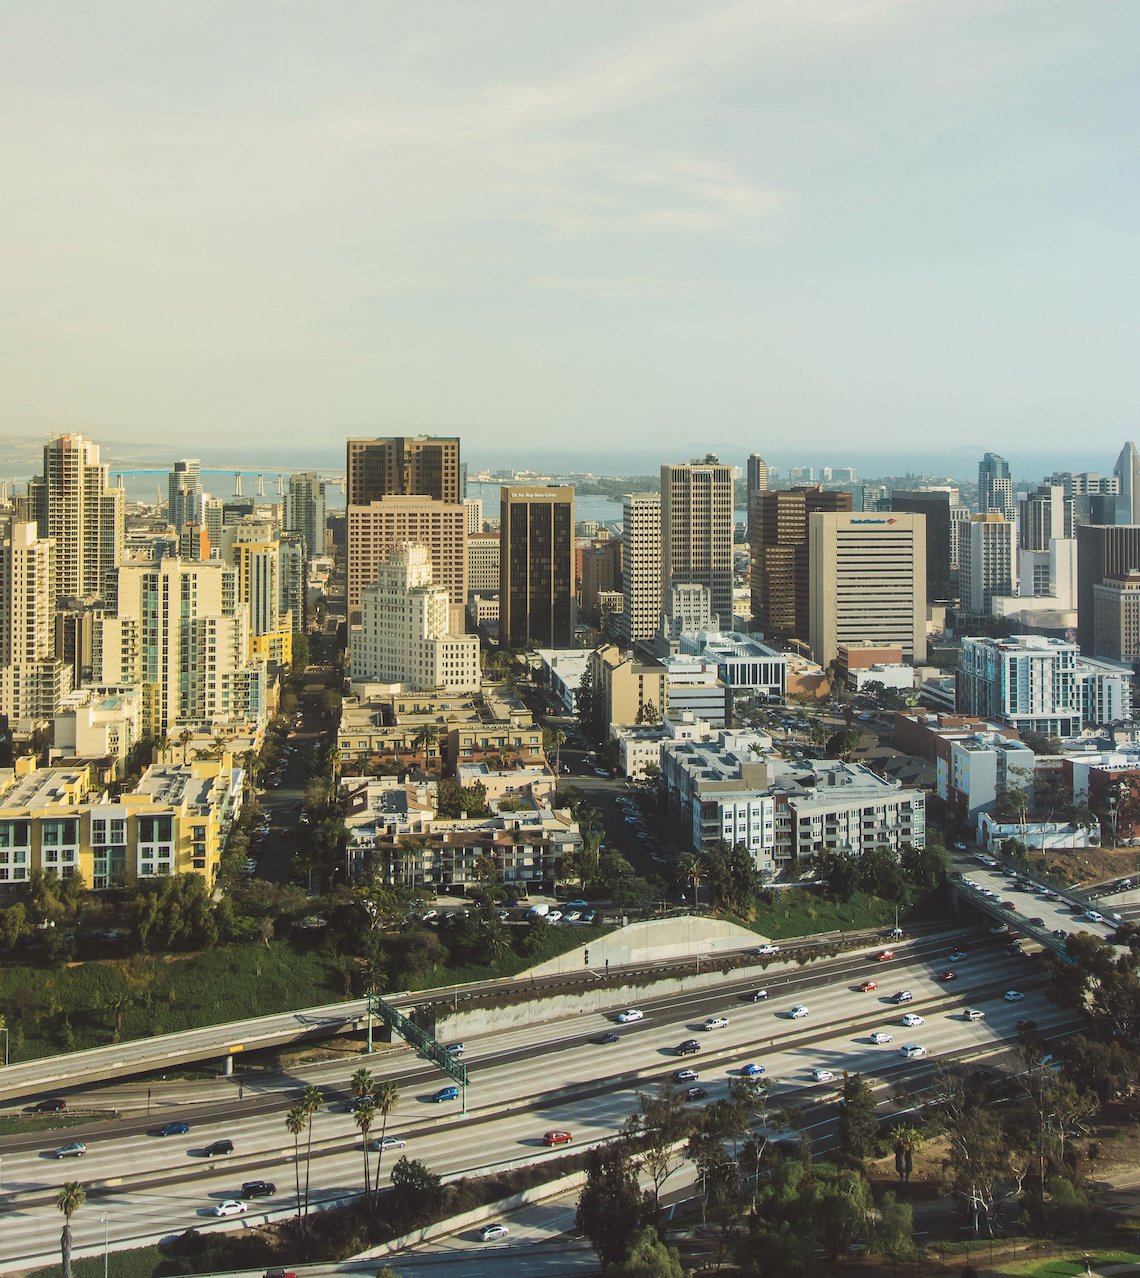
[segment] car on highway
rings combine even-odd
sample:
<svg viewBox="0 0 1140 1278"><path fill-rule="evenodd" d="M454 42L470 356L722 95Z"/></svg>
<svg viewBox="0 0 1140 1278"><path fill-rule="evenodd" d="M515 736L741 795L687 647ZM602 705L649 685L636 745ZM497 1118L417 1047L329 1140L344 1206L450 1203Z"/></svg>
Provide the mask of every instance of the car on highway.
<svg viewBox="0 0 1140 1278"><path fill-rule="evenodd" d="M1006 1002L1015 1002L1022 1001L1024 997L1023 994L1015 990L1010 990L1005 993L1004 997Z"/></svg>
<svg viewBox="0 0 1140 1278"><path fill-rule="evenodd" d="M54 1150L52 1156L57 1159L61 1159L67 1157L82 1157L87 1152L86 1145L81 1142L71 1142L60 1146Z"/></svg>
<svg viewBox="0 0 1140 1278"><path fill-rule="evenodd" d="M190 1129L189 1125L183 1122L171 1122L158 1130L157 1135L163 1137L178 1135L183 1135L189 1133Z"/></svg>
<svg viewBox="0 0 1140 1278"><path fill-rule="evenodd" d="M878 989L878 984L874 979L870 979L863 981L858 987L859 992L871 992Z"/></svg>
<svg viewBox="0 0 1140 1278"><path fill-rule="evenodd" d="M244 1199L251 1199L260 1197L273 1196L276 1192L276 1187L274 1183L261 1180L257 1180L243 1183L240 1196Z"/></svg>
<svg viewBox="0 0 1140 1278"><path fill-rule="evenodd" d="M60 1098L49 1098L33 1104L30 1108L31 1112L38 1113L59 1112L66 1109L66 1101Z"/></svg>
<svg viewBox="0 0 1140 1278"><path fill-rule="evenodd" d="M636 1009L627 1009L618 1014L616 1019L620 1023L628 1023L642 1020L644 1017L644 1013Z"/></svg>
<svg viewBox="0 0 1140 1278"><path fill-rule="evenodd" d="M551 1130L543 1134L543 1142L545 1146L550 1147L564 1145L572 1143L573 1138L571 1133L563 1130Z"/></svg>
<svg viewBox="0 0 1140 1278"><path fill-rule="evenodd" d="M882 962L894 959L895 955L893 951L889 950L884 950L877 955L877 961Z"/></svg>
<svg viewBox="0 0 1140 1278"><path fill-rule="evenodd" d="M813 1081L818 1082L828 1082L835 1080L835 1075L831 1070L823 1069L817 1069L812 1072Z"/></svg>
<svg viewBox="0 0 1140 1278"><path fill-rule="evenodd" d="M913 1027L925 1024L924 1018L920 1015L916 1013L906 1013L902 1018L902 1024L907 1027Z"/></svg>
<svg viewBox="0 0 1140 1278"><path fill-rule="evenodd" d="M901 990L892 996L891 1001L896 1004L900 1004L913 1001L913 993L908 990Z"/></svg>
<svg viewBox="0 0 1140 1278"><path fill-rule="evenodd" d="M1016 911L1016 905L1011 901L1000 901L1001 908L1011 911Z"/></svg>
<svg viewBox="0 0 1140 1278"><path fill-rule="evenodd" d="M807 1006L803 1005L796 1005L791 1008L788 1014L791 1019L800 1019L809 1016L809 1010Z"/></svg>
<svg viewBox="0 0 1140 1278"><path fill-rule="evenodd" d="M916 1044L907 1044L899 1049L902 1056L909 1059L917 1059L925 1057L928 1054L925 1048Z"/></svg>
<svg viewBox="0 0 1140 1278"><path fill-rule="evenodd" d="M955 950L948 956L950 962L961 962L967 958L966 952L959 950Z"/></svg>
<svg viewBox="0 0 1140 1278"><path fill-rule="evenodd" d="M691 1069L680 1069L673 1071L671 1076L673 1081L678 1083L687 1082L693 1082L699 1079L699 1074L695 1071Z"/></svg>
<svg viewBox="0 0 1140 1278"><path fill-rule="evenodd" d="M749 1063L741 1068L741 1075L745 1077L754 1077L765 1073L765 1066L754 1063Z"/></svg>
<svg viewBox="0 0 1140 1278"><path fill-rule="evenodd" d="M954 846L955 849L961 851L967 851L967 845L964 843L955 843Z"/></svg>
<svg viewBox="0 0 1140 1278"><path fill-rule="evenodd" d="M483 1226L479 1235L481 1241L486 1242L508 1236L509 1232L507 1225L500 1223L490 1223Z"/></svg>
<svg viewBox="0 0 1140 1278"><path fill-rule="evenodd" d="M767 944L759 947L756 951L757 954L762 956L775 954L779 952L779 947L772 944Z"/></svg>
<svg viewBox="0 0 1140 1278"><path fill-rule="evenodd" d="M692 1101L706 1099L708 1096L708 1091L702 1087L690 1087L685 1094L685 1100Z"/></svg>
<svg viewBox="0 0 1140 1278"><path fill-rule="evenodd" d="M1067 938L1068 934L1065 929L1053 929L1052 935L1063 940Z"/></svg>
<svg viewBox="0 0 1140 1278"><path fill-rule="evenodd" d="M388 1135L372 1142L371 1148L374 1150L384 1151L390 1149L402 1149L406 1147L406 1139L393 1135Z"/></svg>
<svg viewBox="0 0 1140 1278"><path fill-rule="evenodd" d="M768 993L766 989L758 989L750 993L750 1001L755 1002L765 1001L768 997Z"/></svg>
<svg viewBox="0 0 1140 1278"><path fill-rule="evenodd" d="M1084 916L1088 921L1096 923L1104 923L1104 916L1095 911L1089 910L1084 912Z"/></svg>
<svg viewBox="0 0 1140 1278"><path fill-rule="evenodd" d="M870 1041L874 1044L879 1045L892 1042L894 1037L889 1033L882 1031L875 1031L870 1036Z"/></svg>
<svg viewBox="0 0 1140 1278"><path fill-rule="evenodd" d="M1007 933L1008 929L1005 924L997 924L997 925L989 929L992 935L1003 935Z"/></svg>
<svg viewBox="0 0 1140 1278"><path fill-rule="evenodd" d="M1031 925L1042 928L1046 926L1044 918L1039 916L1036 916L1028 920Z"/></svg>
<svg viewBox="0 0 1140 1278"><path fill-rule="evenodd" d="M449 1086L440 1089L429 1098L434 1103L440 1103L450 1100L455 1100L459 1098L459 1088L455 1086Z"/></svg>
<svg viewBox="0 0 1140 1278"><path fill-rule="evenodd" d="M953 981L957 979L957 973L952 970L948 970L938 974L937 978L939 981L944 983Z"/></svg>
<svg viewBox="0 0 1140 1278"><path fill-rule="evenodd" d="M976 1021L985 1019L985 1012L979 1009L968 1008L963 1011L963 1018L968 1021Z"/></svg>
<svg viewBox="0 0 1140 1278"><path fill-rule="evenodd" d="M1027 1019L1019 1019L1016 1023L1016 1027L1018 1031L1033 1031L1038 1028L1038 1024L1035 1020L1026 1018Z"/></svg>
<svg viewBox="0 0 1140 1278"><path fill-rule="evenodd" d="M215 1141L205 1147L204 1152L205 1157L212 1157L217 1155L234 1153L234 1145L232 1140L223 1138Z"/></svg>
<svg viewBox="0 0 1140 1278"><path fill-rule="evenodd" d="M445 1050L448 1055L452 1057L462 1057L465 1052L465 1045L462 1041L445 1045Z"/></svg>
<svg viewBox="0 0 1140 1278"><path fill-rule="evenodd" d="M699 1042L695 1039L687 1039L679 1043L674 1049L674 1054L681 1056L700 1052L701 1046Z"/></svg>
<svg viewBox="0 0 1140 1278"><path fill-rule="evenodd" d="M620 1035L611 1031L594 1040L595 1043L600 1045L611 1044L620 1041Z"/></svg>
<svg viewBox="0 0 1140 1278"><path fill-rule="evenodd" d="M710 1016L702 1023L702 1030L707 1031L727 1027L729 1023L728 1018L723 1016Z"/></svg>
<svg viewBox="0 0 1140 1278"><path fill-rule="evenodd" d="M214 1206L213 1213L216 1217L227 1217L241 1215L247 1213L247 1207L245 1203L237 1200L226 1200Z"/></svg>

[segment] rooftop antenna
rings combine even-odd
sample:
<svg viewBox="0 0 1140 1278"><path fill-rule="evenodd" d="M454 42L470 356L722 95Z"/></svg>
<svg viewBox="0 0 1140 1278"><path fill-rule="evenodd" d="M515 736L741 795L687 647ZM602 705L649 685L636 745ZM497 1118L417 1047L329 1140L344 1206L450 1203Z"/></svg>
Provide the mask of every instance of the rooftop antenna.
<svg viewBox="0 0 1140 1278"><path fill-rule="evenodd" d="M235 473L235 485L234 496L238 497L242 496L241 477L241 471Z"/></svg>

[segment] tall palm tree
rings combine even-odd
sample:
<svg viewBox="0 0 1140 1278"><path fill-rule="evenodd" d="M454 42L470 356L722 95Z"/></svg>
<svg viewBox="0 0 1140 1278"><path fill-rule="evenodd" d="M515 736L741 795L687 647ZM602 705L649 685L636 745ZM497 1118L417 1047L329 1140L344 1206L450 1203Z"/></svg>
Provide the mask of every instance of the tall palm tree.
<svg viewBox="0 0 1140 1278"><path fill-rule="evenodd" d="M559 729L554 732L554 740L556 751L556 773L560 776L560 753L561 745L564 744L567 738L565 732Z"/></svg>
<svg viewBox="0 0 1140 1278"><path fill-rule="evenodd" d="M359 1067L350 1080L351 1092L354 1097L371 1097L375 1087L375 1081L371 1071L364 1067Z"/></svg>
<svg viewBox="0 0 1140 1278"><path fill-rule="evenodd" d="M429 746L435 744L438 734L437 728L430 724L424 724L419 728L412 743L417 751L426 751Z"/></svg>
<svg viewBox="0 0 1140 1278"><path fill-rule="evenodd" d="M701 856L694 856L688 865L687 877L693 883L694 905L699 905L699 888L701 880L707 877L707 864Z"/></svg>
<svg viewBox="0 0 1140 1278"><path fill-rule="evenodd" d="M399 1100L399 1086L393 1080L382 1080L375 1087L372 1098L375 1109L382 1117L382 1131L376 1167L375 1185L379 1194L381 1164L383 1153L383 1140L386 1135L388 1117L397 1107Z"/></svg>
<svg viewBox="0 0 1140 1278"><path fill-rule="evenodd" d="M367 1098L356 1109L354 1117L357 1128L361 1131L364 1162L364 1180L366 1204L367 1210L371 1215L372 1205L372 1196L369 1172L369 1137L377 1112L377 1108L371 1098Z"/></svg>
<svg viewBox="0 0 1140 1278"><path fill-rule="evenodd" d="M286 1115L285 1124L288 1131L294 1136L294 1158L296 1189L297 1217L298 1231L301 1224L301 1200L299 1157L299 1138L306 1125L307 1115L303 1105L299 1104L291 1108Z"/></svg>
<svg viewBox="0 0 1140 1278"><path fill-rule="evenodd" d="M70 1226L71 1216L85 1203L86 1195L81 1182L74 1181L63 1184L56 1197L56 1206L65 1216L65 1222L61 1235L61 1256L62 1278L71 1278L71 1252L72 1240Z"/></svg>
<svg viewBox="0 0 1140 1278"><path fill-rule="evenodd" d="M193 734L188 730L183 730L178 739L183 749L183 766L187 761L187 748Z"/></svg>
<svg viewBox="0 0 1140 1278"><path fill-rule="evenodd" d="M302 1094L300 1103L306 1116L307 1124L306 1172L305 1185L305 1216L308 1216L310 1176L312 1125L313 1114L319 1109L323 1099L319 1088L313 1085L308 1085Z"/></svg>

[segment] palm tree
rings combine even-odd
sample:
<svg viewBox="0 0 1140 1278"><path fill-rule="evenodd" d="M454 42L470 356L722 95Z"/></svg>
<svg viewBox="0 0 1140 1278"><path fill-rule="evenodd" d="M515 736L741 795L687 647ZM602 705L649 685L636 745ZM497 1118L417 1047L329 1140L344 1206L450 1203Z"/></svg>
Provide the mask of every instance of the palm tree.
<svg viewBox="0 0 1140 1278"><path fill-rule="evenodd" d="M414 749L418 752L426 752L427 748L436 742L438 734L436 727L430 724L424 724L418 730L413 740Z"/></svg>
<svg viewBox="0 0 1140 1278"><path fill-rule="evenodd" d="M369 1137L377 1112L377 1107L371 1098L367 1098L357 1107L354 1117L357 1128L361 1131L364 1161L364 1180L366 1204L367 1210L371 1215L372 1203L371 1184L369 1174Z"/></svg>
<svg viewBox="0 0 1140 1278"><path fill-rule="evenodd" d="M308 1214L310 1177L312 1122L313 1114L319 1109L323 1099L319 1088L313 1085L308 1085L302 1094L300 1103L306 1117L307 1125L306 1173L305 1186L305 1213L306 1219Z"/></svg>
<svg viewBox="0 0 1140 1278"><path fill-rule="evenodd" d="M193 734L188 730L185 730L179 735L178 740L183 749L183 766L187 761L187 748Z"/></svg>
<svg viewBox="0 0 1140 1278"><path fill-rule="evenodd" d="M686 877L693 883L694 905L699 905L699 888L701 880L707 877L707 864L701 856L694 856L689 864Z"/></svg>
<svg viewBox="0 0 1140 1278"><path fill-rule="evenodd" d="M375 1087L372 1098L375 1109L382 1117L382 1128L381 1139L378 1151L375 1182L378 1194L380 1185L380 1172L388 1117L397 1107L399 1100L399 1087L393 1080L382 1080Z"/></svg>
<svg viewBox="0 0 1140 1278"><path fill-rule="evenodd" d="M505 929L496 921L486 924L481 930L480 943L480 954L485 961L492 964L503 958L511 949L511 944Z"/></svg>
<svg viewBox="0 0 1140 1278"><path fill-rule="evenodd" d="M294 1136L294 1160L296 1185L297 1223L299 1231L301 1222L301 1200L299 1161L299 1138L306 1125L307 1114L303 1105L297 1104L288 1111L285 1121L286 1128Z"/></svg>
<svg viewBox="0 0 1140 1278"><path fill-rule="evenodd" d="M554 732L554 740L556 752L556 773L560 776L560 752L561 746L567 739L565 732L559 729Z"/></svg>
<svg viewBox="0 0 1140 1278"><path fill-rule="evenodd" d="M86 1195L81 1182L74 1181L63 1184L56 1197L56 1206L65 1216L65 1224L61 1233L61 1254L62 1278L71 1278L71 1252L72 1240L70 1226L71 1216L85 1203Z"/></svg>
<svg viewBox="0 0 1140 1278"><path fill-rule="evenodd" d="M354 1098L371 1097L376 1085L371 1071L364 1067L359 1067L350 1080L351 1091Z"/></svg>

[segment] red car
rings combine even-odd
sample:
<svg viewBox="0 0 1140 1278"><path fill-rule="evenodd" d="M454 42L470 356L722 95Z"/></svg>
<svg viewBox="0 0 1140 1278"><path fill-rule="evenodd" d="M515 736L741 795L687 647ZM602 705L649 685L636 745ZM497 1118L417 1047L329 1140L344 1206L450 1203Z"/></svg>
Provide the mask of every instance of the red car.
<svg viewBox="0 0 1140 1278"><path fill-rule="evenodd" d="M572 1142L572 1135L565 1131L556 1130L545 1132L543 1139L544 1144L549 1147L568 1144Z"/></svg>
<svg viewBox="0 0 1140 1278"><path fill-rule="evenodd" d="M878 955L877 958L880 962L893 959L895 956L894 952L889 950L885 950Z"/></svg>
<svg viewBox="0 0 1140 1278"><path fill-rule="evenodd" d="M876 980L869 979L861 983L858 988L860 992L868 992L877 990L878 986Z"/></svg>
<svg viewBox="0 0 1140 1278"><path fill-rule="evenodd" d="M939 974L937 979L942 982L948 982L957 979L957 973L951 970L949 970Z"/></svg>

